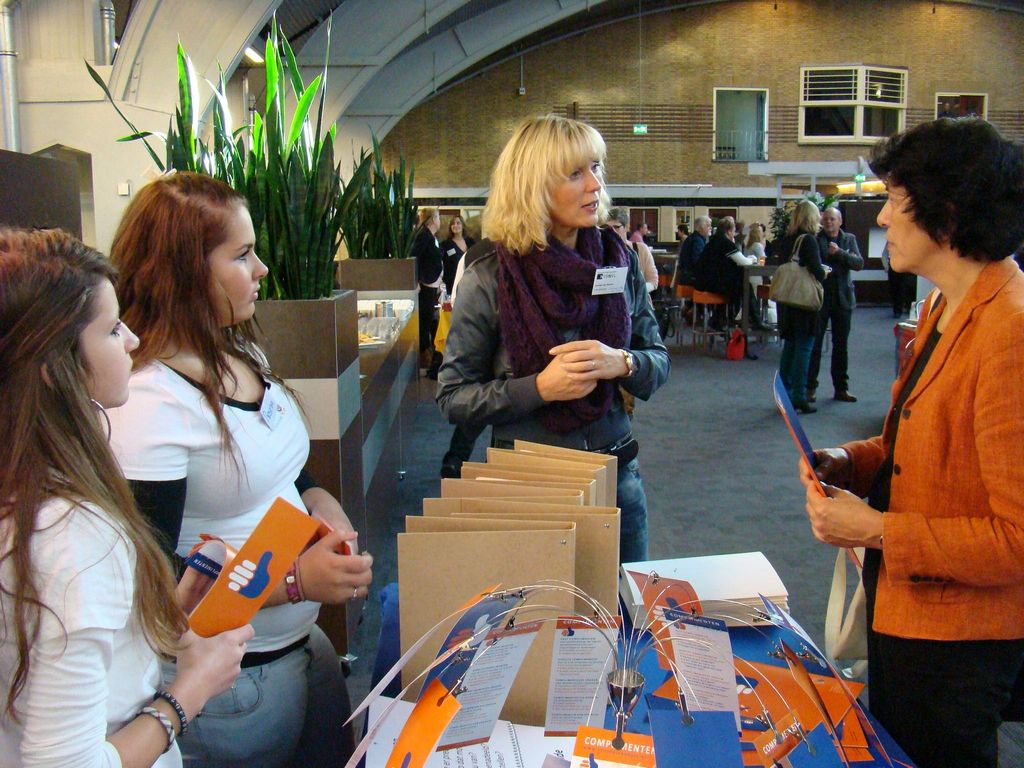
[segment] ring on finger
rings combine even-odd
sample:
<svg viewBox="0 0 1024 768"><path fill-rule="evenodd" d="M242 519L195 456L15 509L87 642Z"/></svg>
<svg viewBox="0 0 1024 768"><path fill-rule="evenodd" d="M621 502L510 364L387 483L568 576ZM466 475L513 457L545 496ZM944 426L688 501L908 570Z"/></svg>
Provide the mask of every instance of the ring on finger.
<svg viewBox="0 0 1024 768"><path fill-rule="evenodd" d="M357 586L353 588L353 590L352 599L356 599L358 596L358 586Z"/></svg>

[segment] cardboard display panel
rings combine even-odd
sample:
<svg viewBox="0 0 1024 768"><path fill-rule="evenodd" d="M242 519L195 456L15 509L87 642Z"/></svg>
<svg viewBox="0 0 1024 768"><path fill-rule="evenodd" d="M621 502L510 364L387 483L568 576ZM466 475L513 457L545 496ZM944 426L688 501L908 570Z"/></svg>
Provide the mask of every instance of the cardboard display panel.
<svg viewBox="0 0 1024 768"><path fill-rule="evenodd" d="M613 505L617 495L617 482L618 460L615 456L572 449L520 440L515 440L514 445L514 451L542 455L565 460L579 462L592 465L603 466L607 469L606 482L606 504Z"/></svg>
<svg viewBox="0 0 1024 768"><path fill-rule="evenodd" d="M614 504L615 499L614 488L614 477L609 487L609 472L603 464L587 463L556 458L543 455L504 449L487 448L487 465L527 472L539 472L573 478L583 477L595 480L596 486L595 504L599 506ZM610 496L608 492L610 487L614 490Z"/></svg>
<svg viewBox="0 0 1024 768"><path fill-rule="evenodd" d="M494 521L452 520L440 522L444 518L410 518L416 531L398 535L399 598L402 653L439 621L463 605L468 598L500 582L505 587L523 586L545 579L573 581L575 577L576 531L573 523L563 523L552 529L539 524L525 530L514 527L493 531ZM526 657L502 711L502 718L523 724L544 725L555 622L546 623ZM454 618L445 623L420 650L403 672L403 684L407 684L435 658L439 647L454 623ZM543 602L569 612L572 608L572 596L567 593L547 593ZM433 520L441 530L428 532Z"/></svg>
<svg viewBox="0 0 1024 768"><path fill-rule="evenodd" d="M521 498L525 500L532 497L560 498L558 503L583 504L583 491L565 488L535 487L522 482L491 479L473 480L443 478L441 482L441 497L446 498Z"/></svg>
<svg viewBox="0 0 1024 768"><path fill-rule="evenodd" d="M500 466L466 461L462 466L462 477L469 479L514 480L526 485L542 488L574 489L584 491L584 505L595 505L598 491L596 481L582 476L570 479L563 474L556 471L546 472L541 470L517 471Z"/></svg>

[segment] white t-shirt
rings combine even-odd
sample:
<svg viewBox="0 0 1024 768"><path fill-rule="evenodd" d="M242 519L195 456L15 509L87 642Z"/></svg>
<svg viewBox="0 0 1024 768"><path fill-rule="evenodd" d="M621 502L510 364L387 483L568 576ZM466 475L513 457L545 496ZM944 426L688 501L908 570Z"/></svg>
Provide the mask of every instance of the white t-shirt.
<svg viewBox="0 0 1024 768"><path fill-rule="evenodd" d="M37 532L32 537L32 565L42 602L53 612L42 610L39 640L32 645L29 678L16 703L20 724L0 713L0 767L11 768L26 766L60 766L66 768L121 766L120 757L106 738L136 716L140 709L150 703L159 681L159 664L133 613L135 553L122 528L103 511L90 505L74 506L62 498L47 502L39 511ZM5 699L18 661L13 634L5 638L0 624L0 689ZM176 745L154 763L161 768L176 768L183 764ZM0 606L10 628L13 607L7 599L0 598ZM10 562L4 564L4 582L10 583ZM9 532L0 533L7 549Z"/></svg>
<svg viewBox="0 0 1024 768"><path fill-rule="evenodd" d="M306 509L294 484L308 457L309 437L296 402L279 386L271 382L264 398L272 397L281 407L280 417L272 429L264 420L257 406L227 400L222 411L235 445L233 457L223 450L218 424L200 389L167 366L155 362L131 375L129 401L122 407L108 410L112 427L111 445L127 478L132 480L165 481L187 478L186 505L176 552L185 556L203 533L218 536L237 549L244 543L277 496L302 509ZM308 634L318 614L319 603L308 601L296 604L287 603L261 609L252 622L256 635L248 645L250 652L280 649Z"/></svg>

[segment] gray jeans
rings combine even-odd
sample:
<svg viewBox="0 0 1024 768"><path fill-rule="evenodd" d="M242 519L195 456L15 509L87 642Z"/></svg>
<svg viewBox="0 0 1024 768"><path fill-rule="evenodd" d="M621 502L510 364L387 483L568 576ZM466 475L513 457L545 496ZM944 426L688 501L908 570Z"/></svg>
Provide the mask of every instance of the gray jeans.
<svg viewBox="0 0 1024 768"><path fill-rule="evenodd" d="M351 711L346 684L334 648L322 630L314 626L304 646L268 664L244 669L231 688L208 702L185 736L178 740L186 768L281 768L292 766L344 765L354 749L352 729L343 726ZM174 666L164 664L164 680L169 682L174 676Z"/></svg>

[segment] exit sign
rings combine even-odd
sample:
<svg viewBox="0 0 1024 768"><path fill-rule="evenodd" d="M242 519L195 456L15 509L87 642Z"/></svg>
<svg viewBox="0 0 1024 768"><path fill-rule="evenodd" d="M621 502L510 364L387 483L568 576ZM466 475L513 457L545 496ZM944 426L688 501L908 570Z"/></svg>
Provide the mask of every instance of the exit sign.
<svg viewBox="0 0 1024 768"><path fill-rule="evenodd" d="M647 125L642 123L636 123L633 127L633 131L634 135L647 135L648 131Z"/></svg>

